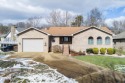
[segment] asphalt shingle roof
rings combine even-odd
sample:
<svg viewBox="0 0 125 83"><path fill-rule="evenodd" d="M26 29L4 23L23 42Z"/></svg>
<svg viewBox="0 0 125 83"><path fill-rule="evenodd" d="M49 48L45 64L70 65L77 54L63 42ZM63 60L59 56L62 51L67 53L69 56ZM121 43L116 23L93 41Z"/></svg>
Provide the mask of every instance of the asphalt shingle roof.
<svg viewBox="0 0 125 83"><path fill-rule="evenodd" d="M73 36L71 35L87 29L92 28L90 27L51 27L47 29L42 29L42 31L50 34L54 36ZM111 30L110 30L106 27L100 27L102 28L97 28L100 30L106 32L110 34L112 34Z"/></svg>
<svg viewBox="0 0 125 83"><path fill-rule="evenodd" d="M113 39L125 39L125 30L124 32L120 32L122 33L116 35L116 36L113 37Z"/></svg>

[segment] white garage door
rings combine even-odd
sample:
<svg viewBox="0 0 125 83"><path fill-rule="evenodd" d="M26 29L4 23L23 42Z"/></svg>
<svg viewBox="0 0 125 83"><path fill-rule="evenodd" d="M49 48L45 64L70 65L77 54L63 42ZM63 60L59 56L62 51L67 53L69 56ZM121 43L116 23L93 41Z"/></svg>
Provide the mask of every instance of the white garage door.
<svg viewBox="0 0 125 83"><path fill-rule="evenodd" d="M43 52L43 39L23 39L23 52Z"/></svg>

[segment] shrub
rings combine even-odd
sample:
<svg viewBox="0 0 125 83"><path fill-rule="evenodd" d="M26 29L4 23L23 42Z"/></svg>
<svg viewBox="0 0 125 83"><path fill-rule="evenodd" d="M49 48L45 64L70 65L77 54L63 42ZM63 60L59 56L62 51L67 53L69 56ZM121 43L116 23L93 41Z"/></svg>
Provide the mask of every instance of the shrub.
<svg viewBox="0 0 125 83"><path fill-rule="evenodd" d="M100 51L101 54L105 54L106 52L106 48L101 48Z"/></svg>
<svg viewBox="0 0 125 83"><path fill-rule="evenodd" d="M86 51L88 54L93 53L93 49L92 48L88 48L87 50L86 48Z"/></svg>
<svg viewBox="0 0 125 83"><path fill-rule="evenodd" d="M112 55L114 52L113 48L108 48L107 51L108 54Z"/></svg>
<svg viewBox="0 0 125 83"><path fill-rule="evenodd" d="M55 53L62 53L62 51L61 46L57 45L55 45L52 47L52 51Z"/></svg>
<svg viewBox="0 0 125 83"><path fill-rule="evenodd" d="M92 49L94 54L98 54L99 53L99 49L98 48L94 48Z"/></svg>
<svg viewBox="0 0 125 83"><path fill-rule="evenodd" d="M114 47L113 49L113 54L115 54L116 53L116 49Z"/></svg>

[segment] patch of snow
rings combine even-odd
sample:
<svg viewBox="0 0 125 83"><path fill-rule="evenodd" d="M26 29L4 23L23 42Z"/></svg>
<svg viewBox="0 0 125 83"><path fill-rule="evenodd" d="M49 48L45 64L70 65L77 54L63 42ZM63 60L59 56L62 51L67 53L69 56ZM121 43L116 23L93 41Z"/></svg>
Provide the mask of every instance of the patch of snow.
<svg viewBox="0 0 125 83"><path fill-rule="evenodd" d="M34 61L30 59L22 58L17 58L19 59L12 58L14 59L5 60L8 61L15 61L18 63L16 64L11 67L3 68L5 69L0 68L1 73L2 72L1 74L5 73L4 74L8 76L4 77L0 76L0 83L4 83L5 78L6 79L10 79L13 83L15 83L15 79L16 81L17 82L16 78L17 79L21 79L22 81L24 80L28 80L28 83L78 83L77 81L71 78L69 78L58 72L57 71L56 69L53 69L48 66L48 65ZM6 74L11 73L8 75ZM4 59L3 61L5 61Z"/></svg>
<svg viewBox="0 0 125 83"><path fill-rule="evenodd" d="M11 78L10 74L9 76L5 77L0 76L0 83L5 83L6 78L7 79L10 79Z"/></svg>
<svg viewBox="0 0 125 83"><path fill-rule="evenodd" d="M117 71L125 73L125 65L115 65L115 70L117 70Z"/></svg>
<svg viewBox="0 0 125 83"><path fill-rule="evenodd" d="M12 55L2 55L4 56L0 57L1 59L5 59L11 56ZM0 54L0 56L1 56L1 55Z"/></svg>

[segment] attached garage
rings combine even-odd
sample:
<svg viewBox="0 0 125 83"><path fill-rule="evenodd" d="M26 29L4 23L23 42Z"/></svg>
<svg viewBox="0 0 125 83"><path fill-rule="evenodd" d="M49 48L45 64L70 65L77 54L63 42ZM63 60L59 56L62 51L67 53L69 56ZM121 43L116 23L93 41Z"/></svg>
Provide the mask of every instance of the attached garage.
<svg viewBox="0 0 125 83"><path fill-rule="evenodd" d="M35 38L31 39L23 39L22 43L23 47L22 45L23 49L22 47L24 53L25 52L43 52L43 39L38 39Z"/></svg>
<svg viewBox="0 0 125 83"><path fill-rule="evenodd" d="M18 52L48 52L49 50L49 40L48 42L49 38L49 34L46 33L41 31L42 30L39 30L35 28L30 28L28 29L23 31L18 34Z"/></svg>

